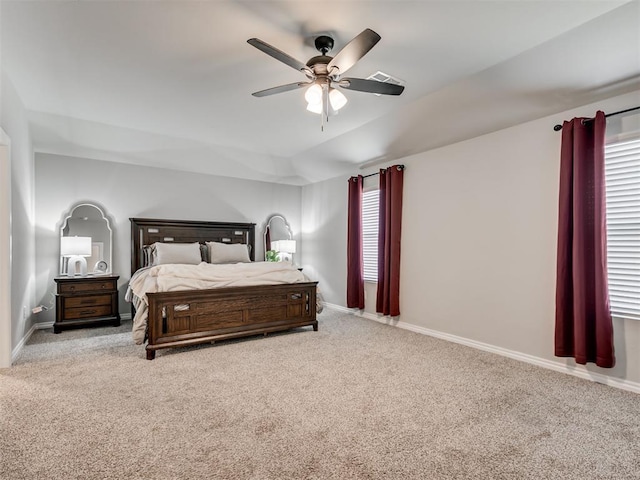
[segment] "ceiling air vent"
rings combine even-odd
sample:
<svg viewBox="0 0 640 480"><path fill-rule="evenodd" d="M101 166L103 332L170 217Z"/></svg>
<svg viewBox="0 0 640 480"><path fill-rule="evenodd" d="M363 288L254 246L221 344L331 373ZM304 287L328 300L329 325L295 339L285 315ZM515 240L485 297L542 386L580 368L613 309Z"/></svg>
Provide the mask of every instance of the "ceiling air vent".
<svg viewBox="0 0 640 480"><path fill-rule="evenodd" d="M366 78L368 79L378 81L380 82L393 84L398 85L402 85L405 83L399 79L380 71L375 72L377 73L371 75ZM376 94L374 95L380 96L380 94Z"/></svg>

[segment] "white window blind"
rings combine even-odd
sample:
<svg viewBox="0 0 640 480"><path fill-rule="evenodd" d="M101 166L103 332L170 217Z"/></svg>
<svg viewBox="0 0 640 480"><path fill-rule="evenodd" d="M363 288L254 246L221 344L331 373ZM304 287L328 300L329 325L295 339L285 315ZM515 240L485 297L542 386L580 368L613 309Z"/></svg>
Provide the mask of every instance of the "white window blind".
<svg viewBox="0 0 640 480"><path fill-rule="evenodd" d="M371 282L377 282L378 278L378 226L379 204L379 189L367 191L363 193L362 208L363 244L364 280Z"/></svg>
<svg viewBox="0 0 640 480"><path fill-rule="evenodd" d="M628 140L611 143L605 147L605 170L606 192L608 277L610 301L613 316L640 320L640 138Z"/></svg>

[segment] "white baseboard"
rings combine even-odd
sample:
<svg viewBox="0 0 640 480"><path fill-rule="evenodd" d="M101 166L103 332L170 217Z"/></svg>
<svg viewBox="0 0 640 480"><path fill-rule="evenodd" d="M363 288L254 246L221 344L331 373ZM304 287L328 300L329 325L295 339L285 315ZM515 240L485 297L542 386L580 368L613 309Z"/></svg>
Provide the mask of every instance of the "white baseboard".
<svg viewBox="0 0 640 480"><path fill-rule="evenodd" d="M54 322L52 321L48 322L43 322L34 324L33 328L34 330L38 330L50 328L53 328Z"/></svg>
<svg viewBox="0 0 640 480"><path fill-rule="evenodd" d="M27 342L35 331L43 329L53 328L54 322L50 321L48 322L44 322L34 323L18 344L12 351L11 362L14 363L24 346ZM121 320L131 320L132 318L131 313L120 313Z"/></svg>
<svg viewBox="0 0 640 480"><path fill-rule="evenodd" d="M355 309L348 308L333 304L325 303L326 308L352 314L359 317L422 334L471 347L559 372L624 390L640 394L640 383L612 377L598 373L589 371L584 367L576 365L568 365L561 363L484 343L458 336L425 328L400 321L395 317L383 316Z"/></svg>
<svg viewBox="0 0 640 480"><path fill-rule="evenodd" d="M31 327L12 351L11 362L13 364L26 343L37 328L38 323L34 323ZM50 323L53 325L53 322Z"/></svg>
<svg viewBox="0 0 640 480"><path fill-rule="evenodd" d="M339 305L326 302L324 302L324 306L327 308L345 313L347 313L357 315L357 313L361 311L360 310L344 307Z"/></svg>

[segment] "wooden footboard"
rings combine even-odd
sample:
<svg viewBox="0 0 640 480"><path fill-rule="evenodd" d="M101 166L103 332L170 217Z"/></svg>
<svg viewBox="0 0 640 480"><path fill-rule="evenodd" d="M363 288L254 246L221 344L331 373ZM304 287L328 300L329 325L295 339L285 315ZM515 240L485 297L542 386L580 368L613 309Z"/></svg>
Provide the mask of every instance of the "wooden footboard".
<svg viewBox="0 0 640 480"><path fill-rule="evenodd" d="M304 326L312 326L317 332L318 324L316 318L316 282L292 284L223 288L205 290L152 293L147 294L149 305L147 359L152 360L157 349L205 343L219 340L286 330Z"/></svg>

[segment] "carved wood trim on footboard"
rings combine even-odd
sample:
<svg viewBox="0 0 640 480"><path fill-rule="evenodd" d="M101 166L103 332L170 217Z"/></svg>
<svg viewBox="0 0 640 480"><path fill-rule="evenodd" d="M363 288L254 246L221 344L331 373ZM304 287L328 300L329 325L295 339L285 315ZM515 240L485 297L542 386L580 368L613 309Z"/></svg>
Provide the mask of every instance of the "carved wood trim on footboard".
<svg viewBox="0 0 640 480"><path fill-rule="evenodd" d="M304 326L312 326L315 331L318 325L316 318L316 282L290 284L223 288L203 290L147 293L149 303L147 359L152 360L155 356L155 351L162 348L191 345L232 338L286 330Z"/></svg>

